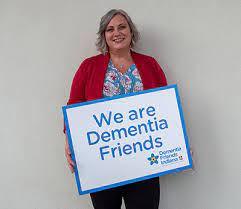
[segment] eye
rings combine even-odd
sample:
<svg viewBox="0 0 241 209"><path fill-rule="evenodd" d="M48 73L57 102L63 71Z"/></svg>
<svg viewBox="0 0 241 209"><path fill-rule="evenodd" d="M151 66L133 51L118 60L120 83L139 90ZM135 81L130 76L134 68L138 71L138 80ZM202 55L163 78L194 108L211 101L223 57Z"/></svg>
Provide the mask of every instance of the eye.
<svg viewBox="0 0 241 209"><path fill-rule="evenodd" d="M114 30L112 28L108 28L107 27L106 32L110 32Z"/></svg>
<svg viewBox="0 0 241 209"><path fill-rule="evenodd" d="M122 25L118 28L123 29L127 28L126 27L125 25Z"/></svg>

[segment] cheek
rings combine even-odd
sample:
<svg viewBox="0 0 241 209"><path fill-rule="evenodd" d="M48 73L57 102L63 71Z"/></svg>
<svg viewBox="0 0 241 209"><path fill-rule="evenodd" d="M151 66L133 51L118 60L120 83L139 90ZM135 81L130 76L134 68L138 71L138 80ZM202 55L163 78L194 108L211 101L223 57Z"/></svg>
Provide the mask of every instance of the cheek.
<svg viewBox="0 0 241 209"><path fill-rule="evenodd" d="M108 44L109 41L109 39L108 35L105 35L105 40Z"/></svg>
<svg viewBox="0 0 241 209"><path fill-rule="evenodd" d="M106 43L109 48L112 44L112 41L110 36L106 35L105 38Z"/></svg>
<svg viewBox="0 0 241 209"><path fill-rule="evenodd" d="M128 29L125 33L128 38L131 39L132 37L132 35L130 31Z"/></svg>
<svg viewBox="0 0 241 209"><path fill-rule="evenodd" d="M110 34L106 34L105 36L105 40L108 41L110 41L111 37L111 35Z"/></svg>
<svg viewBox="0 0 241 209"><path fill-rule="evenodd" d="M127 34L128 40L131 40L132 38L132 34L128 32Z"/></svg>

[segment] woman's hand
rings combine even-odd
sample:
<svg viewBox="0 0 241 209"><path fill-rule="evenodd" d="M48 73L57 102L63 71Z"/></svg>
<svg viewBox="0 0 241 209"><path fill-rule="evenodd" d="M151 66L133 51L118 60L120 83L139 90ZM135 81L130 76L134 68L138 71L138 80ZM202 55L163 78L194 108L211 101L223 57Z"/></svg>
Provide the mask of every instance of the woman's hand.
<svg viewBox="0 0 241 209"><path fill-rule="evenodd" d="M184 170L180 172L183 173L191 171L194 171L195 169L195 164L193 158L193 150L194 149L190 148L190 152L192 160L192 168L190 169Z"/></svg>
<svg viewBox="0 0 241 209"><path fill-rule="evenodd" d="M72 174L74 172L74 168L75 164L71 157L71 153L69 145L68 140L67 134L65 134L66 138L65 151L65 155L67 160L68 166Z"/></svg>

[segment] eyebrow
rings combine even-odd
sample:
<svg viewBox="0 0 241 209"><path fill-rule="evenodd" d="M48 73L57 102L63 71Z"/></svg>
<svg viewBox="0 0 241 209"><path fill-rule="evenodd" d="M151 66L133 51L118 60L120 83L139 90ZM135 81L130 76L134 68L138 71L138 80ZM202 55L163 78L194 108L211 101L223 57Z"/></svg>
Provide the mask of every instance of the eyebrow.
<svg viewBox="0 0 241 209"><path fill-rule="evenodd" d="M121 23L117 26L126 25L128 24L125 23ZM111 26L107 26L107 28L113 27L115 26L109 25Z"/></svg>

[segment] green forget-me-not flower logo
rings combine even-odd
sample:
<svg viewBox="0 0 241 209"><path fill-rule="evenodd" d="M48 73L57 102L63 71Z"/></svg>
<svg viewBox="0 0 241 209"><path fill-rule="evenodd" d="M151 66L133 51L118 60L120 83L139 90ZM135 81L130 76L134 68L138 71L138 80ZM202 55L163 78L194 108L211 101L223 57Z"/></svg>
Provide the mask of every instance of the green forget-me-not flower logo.
<svg viewBox="0 0 241 209"><path fill-rule="evenodd" d="M148 158L149 162L150 160L150 165L153 165L154 163L158 164L157 158L158 160L159 156L155 156L152 152L151 157Z"/></svg>

